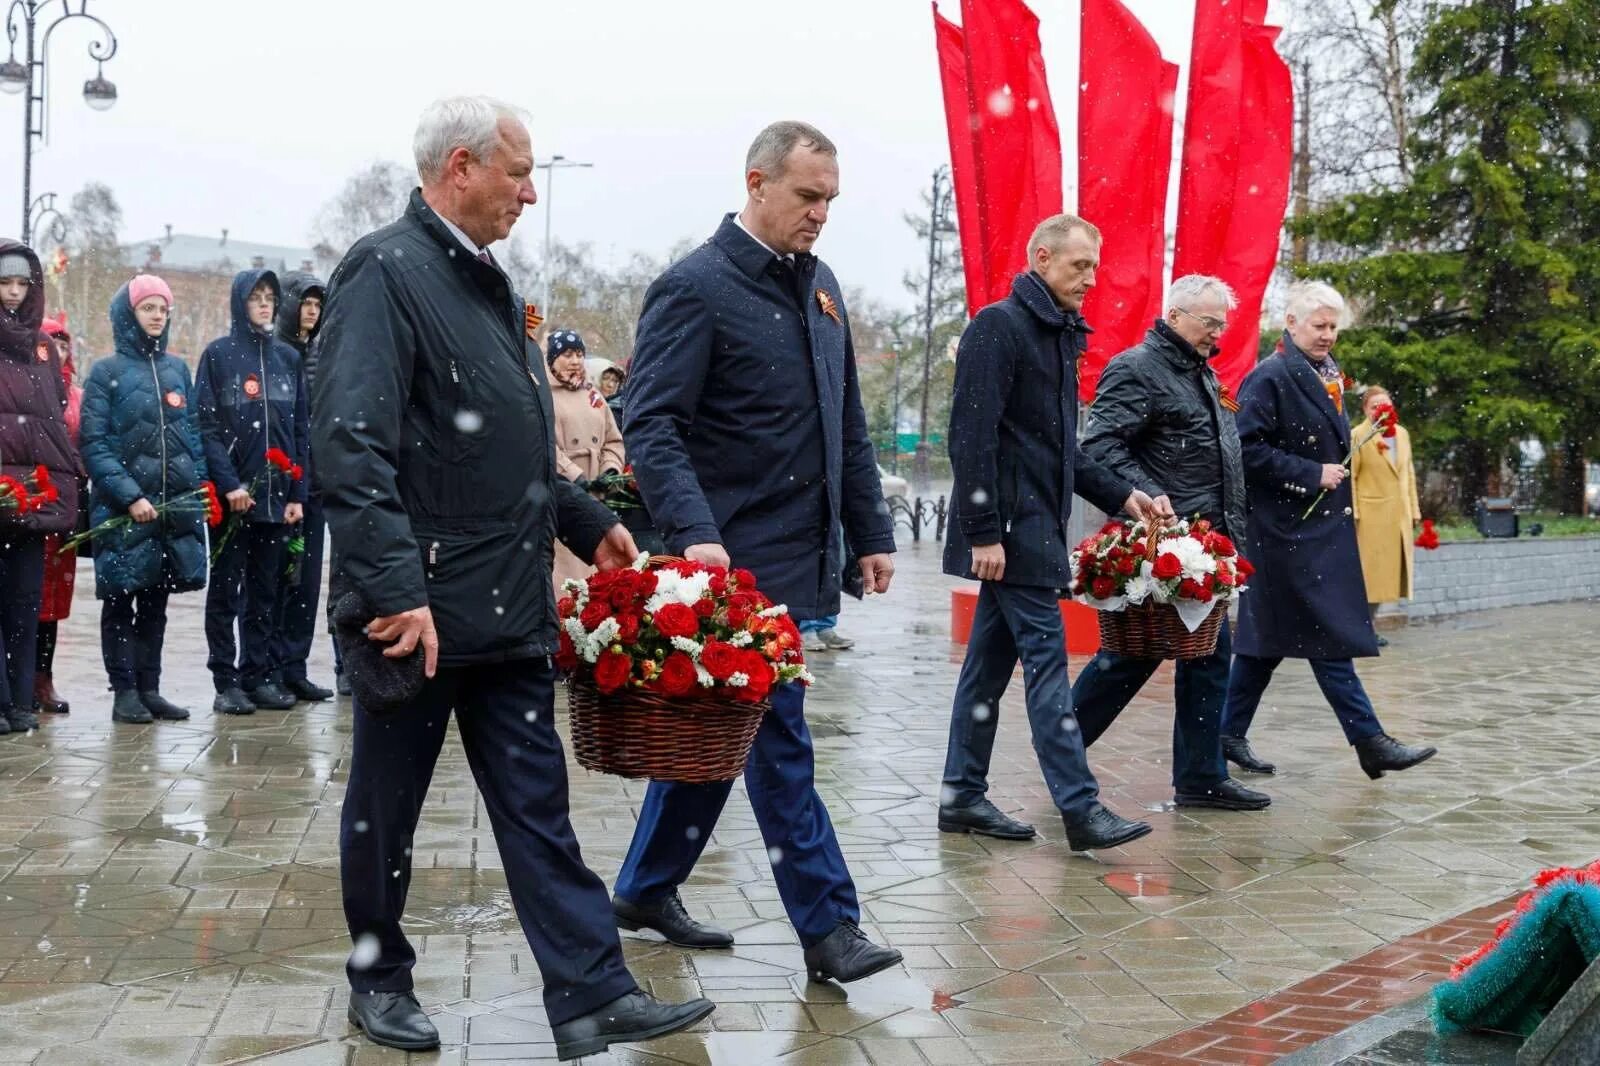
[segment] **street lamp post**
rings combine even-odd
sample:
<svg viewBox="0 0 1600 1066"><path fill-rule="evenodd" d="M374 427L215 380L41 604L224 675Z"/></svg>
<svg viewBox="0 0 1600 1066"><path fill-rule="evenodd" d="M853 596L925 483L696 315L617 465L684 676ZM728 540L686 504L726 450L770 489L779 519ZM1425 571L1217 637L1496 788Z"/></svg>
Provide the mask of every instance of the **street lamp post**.
<svg viewBox="0 0 1600 1066"><path fill-rule="evenodd" d="M552 316L551 297L553 276L551 238L551 220L553 204L553 176L556 169L593 167L593 163L570 160L559 154L552 156L548 161L534 164L537 169L545 169L547 173L547 188L545 198L545 213L546 219L544 239L543 264L544 281L543 292L543 304L540 309L547 320Z"/></svg>
<svg viewBox="0 0 1600 1066"><path fill-rule="evenodd" d="M103 77L103 65L117 50L117 38L105 22L87 11L89 0L12 0L5 20L9 49L7 62L0 64L0 90L12 94L25 92L21 240L29 243L36 209L41 215L48 209L46 194L36 201L32 194L32 161L35 138L45 141L48 123L46 101L48 48L51 36L60 24L80 17L93 23L103 35L88 45L88 55L97 65L95 77L85 82L83 90L86 103L95 110L107 110L117 99L116 85ZM39 23L57 8L60 12L41 28ZM19 36L22 40L22 57L19 62L17 51Z"/></svg>

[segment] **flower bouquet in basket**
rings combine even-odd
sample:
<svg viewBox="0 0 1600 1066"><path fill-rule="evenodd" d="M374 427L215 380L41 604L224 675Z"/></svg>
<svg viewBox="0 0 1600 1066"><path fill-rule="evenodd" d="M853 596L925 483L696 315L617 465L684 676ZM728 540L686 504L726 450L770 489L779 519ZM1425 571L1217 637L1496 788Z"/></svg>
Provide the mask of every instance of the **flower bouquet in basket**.
<svg viewBox="0 0 1600 1066"><path fill-rule="evenodd" d="M1245 582L1254 570L1228 537L1214 530L1208 521L1199 519L1163 527L1137 522L1111 521L1078 544L1070 556L1074 596L1098 610L1102 645L1108 650L1130 657L1192 659L1212 654L1230 601L1245 590Z"/></svg>
<svg viewBox="0 0 1600 1066"><path fill-rule="evenodd" d="M707 566L675 558L641 556L633 567L597 573L583 581L565 581L558 607L560 629L557 665L568 674L573 744L579 763L590 769L625 776L689 782L729 780L741 773L774 684L812 682L802 654L800 633L783 605L775 605L758 590L750 571Z"/></svg>

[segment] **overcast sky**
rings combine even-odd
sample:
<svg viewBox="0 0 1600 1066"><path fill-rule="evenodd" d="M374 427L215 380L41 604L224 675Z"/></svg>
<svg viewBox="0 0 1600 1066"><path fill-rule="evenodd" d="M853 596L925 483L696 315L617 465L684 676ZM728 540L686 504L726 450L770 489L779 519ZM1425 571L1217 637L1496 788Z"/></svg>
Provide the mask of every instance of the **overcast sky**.
<svg viewBox="0 0 1600 1066"><path fill-rule="evenodd" d="M407 162L415 117L428 100L452 92L489 92L530 109L535 151L594 163L593 169L557 173L552 221L559 240L591 242L601 264L637 250L659 255L682 238L702 239L742 198L742 157L756 130L776 118L801 118L817 124L839 144L843 190L818 249L844 281L889 302L909 303L899 279L924 253L902 218L948 156L928 0L823 0L777 4L758 0L489 0L449 3L277 0L264 6L229 0L89 0L119 36L119 50L104 72L119 88L119 103L106 113L84 105L80 85L95 72L85 53L93 28L80 19L57 31L50 54L51 138L35 156L34 191L56 191L63 201L90 179L111 184L124 210L124 240L158 237L169 222L176 231L306 246L312 218L351 172L378 158ZM1055 105L1069 156L1076 47L1075 0L1032 0L1041 17ZM0 233L15 233L19 214L21 97L0 95ZM1126 0L1175 62L1187 60L1192 0ZM536 256L542 246L546 203L525 212L516 232ZM958 0L944 0L942 10L959 21Z"/></svg>

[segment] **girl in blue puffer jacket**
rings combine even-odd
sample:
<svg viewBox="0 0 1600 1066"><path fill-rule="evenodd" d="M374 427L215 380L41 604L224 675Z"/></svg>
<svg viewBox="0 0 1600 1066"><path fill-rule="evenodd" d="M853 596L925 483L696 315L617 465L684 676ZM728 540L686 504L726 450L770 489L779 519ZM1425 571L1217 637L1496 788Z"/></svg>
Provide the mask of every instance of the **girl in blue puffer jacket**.
<svg viewBox="0 0 1600 1066"><path fill-rule="evenodd" d="M167 507L174 498L195 492L206 478L206 465L197 422L192 380L186 364L166 351L173 294L165 282L152 275L139 275L117 292L109 307L116 354L95 364L83 391L80 447L92 484L91 521L94 526L126 513L133 521L95 536L94 551L97 596L102 602L102 650L114 697L113 718L120 723L187 719L190 712L160 696L160 663L169 594L203 588L208 577L204 506L193 502Z"/></svg>

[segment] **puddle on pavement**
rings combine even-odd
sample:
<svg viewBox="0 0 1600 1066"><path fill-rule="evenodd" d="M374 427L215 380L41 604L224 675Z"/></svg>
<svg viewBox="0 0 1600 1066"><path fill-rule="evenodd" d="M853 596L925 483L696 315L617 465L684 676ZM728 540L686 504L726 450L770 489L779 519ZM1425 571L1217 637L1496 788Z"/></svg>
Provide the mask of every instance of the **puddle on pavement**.
<svg viewBox="0 0 1600 1066"><path fill-rule="evenodd" d="M801 999L807 1002L881 1008L885 1007L906 1008L940 1013L962 1004L962 1000L947 992L928 985L908 975L884 973L849 989L833 984L811 984L798 976L791 981Z"/></svg>

